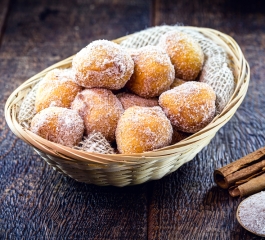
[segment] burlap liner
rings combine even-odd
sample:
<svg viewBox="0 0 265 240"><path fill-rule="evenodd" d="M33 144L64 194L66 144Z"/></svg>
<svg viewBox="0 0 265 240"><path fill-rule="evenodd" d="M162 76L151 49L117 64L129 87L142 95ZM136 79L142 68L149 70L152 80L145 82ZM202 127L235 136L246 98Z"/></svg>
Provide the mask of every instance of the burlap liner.
<svg viewBox="0 0 265 240"><path fill-rule="evenodd" d="M89 136L84 137L83 141L78 144L80 145L73 147L78 150L83 150L83 151L99 153L104 154L114 154L115 152L114 150L109 143L100 132L93 132L89 134L87 135Z"/></svg>

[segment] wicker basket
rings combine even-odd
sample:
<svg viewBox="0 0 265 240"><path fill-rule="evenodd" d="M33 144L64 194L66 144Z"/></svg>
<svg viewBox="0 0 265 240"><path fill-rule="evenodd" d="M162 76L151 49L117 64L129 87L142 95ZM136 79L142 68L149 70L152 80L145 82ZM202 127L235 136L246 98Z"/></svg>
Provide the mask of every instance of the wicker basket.
<svg viewBox="0 0 265 240"><path fill-rule="evenodd" d="M106 185L123 186L140 184L151 180L158 179L177 170L183 164L193 159L198 152L207 145L221 127L229 121L243 100L247 91L250 76L249 67L238 45L231 37L227 35L212 29L191 27L184 27L195 30L222 46L231 58L233 71L235 77L236 85L234 93L227 105L219 115L217 115L211 123L203 129L178 143L158 150L141 154L132 154L128 155L120 154L101 154L84 152L79 150L69 148L46 140L32 133L28 130L24 128L18 123L17 116L20 105L26 95L39 80L49 71L55 68L66 68L71 66L73 56L55 64L34 76L26 81L13 92L8 99L5 106L5 117L8 124L13 133L28 144L32 146L41 157L56 170L80 182L90 183L103 186ZM113 41L119 43L128 37L126 36Z"/></svg>

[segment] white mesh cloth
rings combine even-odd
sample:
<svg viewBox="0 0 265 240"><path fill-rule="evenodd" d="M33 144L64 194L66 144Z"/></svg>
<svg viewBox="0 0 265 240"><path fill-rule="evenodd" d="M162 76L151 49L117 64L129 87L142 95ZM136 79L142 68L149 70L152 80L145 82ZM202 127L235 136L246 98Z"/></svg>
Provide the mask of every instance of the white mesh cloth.
<svg viewBox="0 0 265 240"><path fill-rule="evenodd" d="M234 90L234 77L232 72L229 67L229 61L226 52L219 46L211 40L198 32L194 30L187 29L177 26L169 26L165 25L151 28L141 31L130 36L121 43L122 46L126 48L139 48L148 45L157 45L161 36L169 31L175 30L187 33L195 39L200 44L205 56L205 61L202 72L199 78L199 81L204 82L210 85L214 90L216 94L217 98L216 104L217 114L221 112L224 108L232 95Z"/></svg>
<svg viewBox="0 0 265 240"><path fill-rule="evenodd" d="M115 153L114 150L109 143L105 138L100 132L93 132L86 137L84 139L79 145L74 147L75 149L82 150L88 152L98 153L105 154L113 154Z"/></svg>
<svg viewBox="0 0 265 240"><path fill-rule="evenodd" d="M19 110L18 117L18 122L24 127L28 129L29 129L31 121L35 114L36 114L35 107L36 92L38 88L41 81L39 81L26 96L22 102L22 103Z"/></svg>

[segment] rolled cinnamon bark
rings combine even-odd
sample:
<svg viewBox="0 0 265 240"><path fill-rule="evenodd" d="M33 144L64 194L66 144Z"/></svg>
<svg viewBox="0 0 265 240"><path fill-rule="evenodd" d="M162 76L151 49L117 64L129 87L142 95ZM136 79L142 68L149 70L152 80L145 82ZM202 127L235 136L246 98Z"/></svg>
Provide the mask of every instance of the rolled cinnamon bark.
<svg viewBox="0 0 265 240"><path fill-rule="evenodd" d="M265 147L259 149L254 152L249 154L244 157L221 168L214 171L214 179L217 185L225 189L230 188L229 193L233 196L242 196L249 195L265 188Z"/></svg>
<svg viewBox="0 0 265 240"><path fill-rule="evenodd" d="M254 163L253 164L247 167L241 166L244 168L241 168L238 166L242 164L239 162L235 162L231 163L232 167L238 167L237 169L230 172L225 169L228 165L225 167L214 171L215 182L221 187L226 189L230 187L232 185L241 180L246 180L252 176L261 172L263 167L265 167L265 160L260 161L262 162ZM230 171L233 168L229 168Z"/></svg>
<svg viewBox="0 0 265 240"><path fill-rule="evenodd" d="M241 185L233 187L229 189L229 193L232 197L241 196L241 197L251 195L265 189L265 174L263 174L259 176L255 178L254 178L247 182Z"/></svg>

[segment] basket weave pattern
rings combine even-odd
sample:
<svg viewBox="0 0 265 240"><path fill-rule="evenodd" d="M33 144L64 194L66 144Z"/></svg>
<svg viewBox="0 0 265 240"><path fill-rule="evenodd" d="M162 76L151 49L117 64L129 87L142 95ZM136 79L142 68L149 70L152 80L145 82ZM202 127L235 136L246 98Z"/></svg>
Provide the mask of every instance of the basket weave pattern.
<svg viewBox="0 0 265 240"><path fill-rule="evenodd" d="M67 68L71 67L73 56L55 64L27 80L14 91L7 100L5 108L5 117L8 124L13 133L28 144L32 146L37 153L49 164L55 169L63 174L81 182L90 183L103 186L108 185L119 186L134 185L143 183L150 180L160 179L164 176L177 170L180 166L194 158L199 151L206 146L224 124L228 122L242 102L246 94L249 82L250 73L248 64L236 42L229 36L215 30L211 29L191 27L182 27L188 30L197 31L212 40L224 49L231 59L232 68L235 79L235 87L234 92L228 103L222 111L216 116L212 122L203 129L178 143L155 151L138 154L132 154L128 155L120 154L108 154L90 153L70 148L51 142L32 133L23 126L18 123L17 116L23 100L31 89L51 70L57 68ZM113 41L117 43L120 43L128 38L128 36Z"/></svg>

